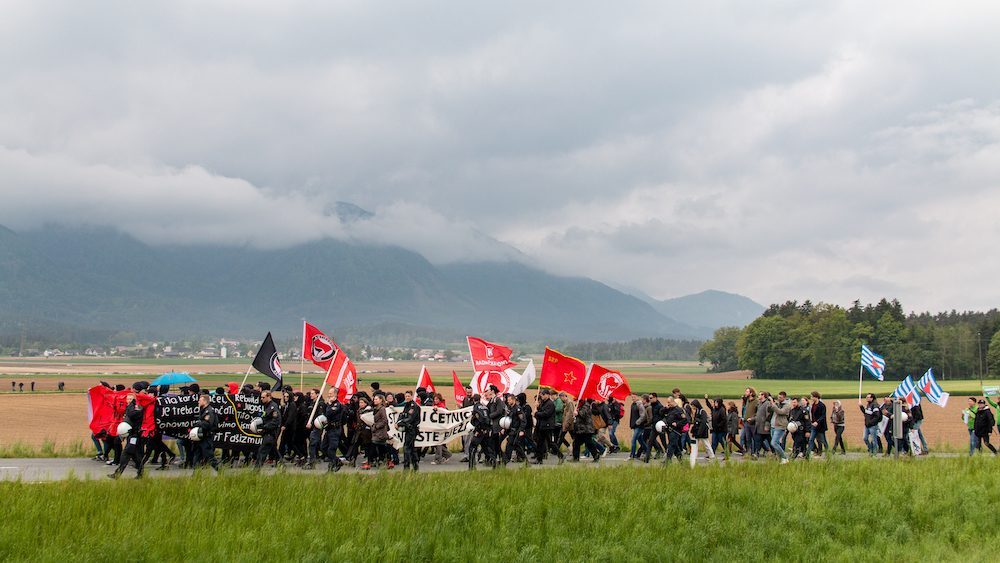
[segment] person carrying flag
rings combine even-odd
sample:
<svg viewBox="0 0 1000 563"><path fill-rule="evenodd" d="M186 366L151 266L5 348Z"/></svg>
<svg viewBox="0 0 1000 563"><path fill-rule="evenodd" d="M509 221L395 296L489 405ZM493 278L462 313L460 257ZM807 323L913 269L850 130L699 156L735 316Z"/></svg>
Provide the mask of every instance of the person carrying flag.
<svg viewBox="0 0 1000 563"><path fill-rule="evenodd" d="M114 479L118 479L127 467L130 461L134 462L137 470L136 479L141 479L143 471L142 459L143 455L143 447L141 429L144 416L144 409L137 401L135 391L127 394L127 404L123 420L131 427L124 439L124 452L117 469L107 477Z"/></svg>
<svg viewBox="0 0 1000 563"><path fill-rule="evenodd" d="M331 387L328 391L328 400L324 412L327 422L325 428L326 456L329 464L328 471L335 472L340 471L342 464L337 452L340 445L340 436L344 418L344 408L338 399L339 391L338 387Z"/></svg>

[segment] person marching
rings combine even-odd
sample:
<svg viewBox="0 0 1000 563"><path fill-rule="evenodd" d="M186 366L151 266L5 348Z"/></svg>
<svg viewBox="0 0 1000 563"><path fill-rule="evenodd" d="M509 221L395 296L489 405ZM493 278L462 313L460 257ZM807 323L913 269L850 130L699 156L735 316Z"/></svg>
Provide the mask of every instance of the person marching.
<svg viewBox="0 0 1000 563"><path fill-rule="evenodd" d="M123 421L127 423L130 427L124 441L124 452L116 471L108 475L109 478L116 479L124 472L130 461L134 462L137 470L136 479L141 479L143 470L142 461L143 453L141 431L144 414L144 408L136 402L136 393L130 392L127 396L127 405Z"/></svg>
<svg viewBox="0 0 1000 563"><path fill-rule="evenodd" d="M336 472L341 469L342 463L337 453L340 443L340 437L344 416L344 408L338 399L339 388L335 387L331 387L328 392L328 398L325 409L324 414L327 420L325 427L326 454L328 463L328 471Z"/></svg>
<svg viewBox="0 0 1000 563"><path fill-rule="evenodd" d="M471 471L475 469L478 454L477 450L481 448L487 464L493 464L493 455L490 448L491 436L491 424L487 406L482 403L478 394L472 396L473 406L471 421L472 427L472 436L470 440L467 458L468 466Z"/></svg>
<svg viewBox="0 0 1000 563"><path fill-rule="evenodd" d="M316 426L315 421L320 415L325 415L326 405L320 394L320 390L313 388L308 395L312 403L319 402L316 406L309 405L315 410L308 411L316 413L312 420L307 420L306 424L306 428L309 432L308 453L308 460L303 469L312 470L317 462L321 448L325 452L326 449L323 443L323 429Z"/></svg>
<svg viewBox="0 0 1000 563"><path fill-rule="evenodd" d="M194 445L192 468L197 469L200 465L209 464L215 471L219 471L219 464L215 456L214 435L218 428L218 414L215 408L211 406L211 397L207 394L200 394L198 401L199 410L198 419L194 426L200 429L201 437Z"/></svg>
<svg viewBox="0 0 1000 563"><path fill-rule="evenodd" d="M262 442L260 446L255 464L255 468L258 470L262 467L264 463L275 450L277 434L281 424L281 417L279 409L277 405L272 399L272 394L270 390L261 390L260 400L264 410L262 417L263 422L261 430Z"/></svg>
<svg viewBox="0 0 1000 563"><path fill-rule="evenodd" d="M505 397L508 410L508 416L511 422L507 432L508 437L503 458L505 464L510 463L516 451L517 457L514 461L519 461L523 460L527 464L527 458L524 446L524 441L526 437L526 417L523 409L517 400L517 397L511 394L506 394Z"/></svg>
<svg viewBox="0 0 1000 563"><path fill-rule="evenodd" d="M402 410L397 421L397 427L402 431L403 437L403 469L410 469L412 465L412 470L417 472L419 460L414 449L416 437L419 430L419 425L421 418L421 407L418 402L413 400L413 393L410 391L406 391Z"/></svg>
<svg viewBox="0 0 1000 563"><path fill-rule="evenodd" d="M503 459L503 454L501 448L501 434L500 419L504 416L506 411L502 400L497 394L499 389L495 386L490 384L485 393L488 413L491 423L491 433L487 453L487 457L491 459L491 463L495 468L499 459Z"/></svg>

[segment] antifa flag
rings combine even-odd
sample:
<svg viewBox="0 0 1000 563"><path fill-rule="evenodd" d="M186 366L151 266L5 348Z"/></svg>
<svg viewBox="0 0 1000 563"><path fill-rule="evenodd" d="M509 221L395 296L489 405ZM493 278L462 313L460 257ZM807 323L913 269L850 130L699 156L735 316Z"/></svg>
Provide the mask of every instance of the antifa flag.
<svg viewBox="0 0 1000 563"><path fill-rule="evenodd" d="M564 391L575 398L580 396L583 384L587 374L586 365L579 359L565 355L546 347L539 379L539 387L547 387L559 391Z"/></svg>
<svg viewBox="0 0 1000 563"><path fill-rule="evenodd" d="M277 382L277 387L281 388L283 375L279 357L270 332L269 331L253 361L252 366L262 374L272 378Z"/></svg>
<svg viewBox="0 0 1000 563"><path fill-rule="evenodd" d="M88 389L88 403L89 425L93 434L98 435L105 431L108 436L117 436L117 427L123 420L127 406L127 397L129 393L135 393L137 403L144 408L142 428L142 435L149 437L156 429L154 413L156 402L156 398L152 395L137 393L131 390L115 391L103 385L99 385Z"/></svg>
<svg viewBox="0 0 1000 563"><path fill-rule="evenodd" d="M626 379L619 371L607 369L597 364L593 364L580 397L581 401L590 398L599 401L605 401L612 396L621 401L625 401L631 393L630 387Z"/></svg>
<svg viewBox="0 0 1000 563"><path fill-rule="evenodd" d="M338 400L346 404L357 391L357 372L353 363L332 339L316 327L308 323L304 323L302 351L303 358L326 371L326 384L338 388Z"/></svg>

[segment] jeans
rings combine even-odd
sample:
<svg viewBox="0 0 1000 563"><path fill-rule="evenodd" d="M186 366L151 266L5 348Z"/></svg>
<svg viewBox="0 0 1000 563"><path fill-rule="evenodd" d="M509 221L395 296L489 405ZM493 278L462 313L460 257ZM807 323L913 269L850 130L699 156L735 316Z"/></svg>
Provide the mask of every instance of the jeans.
<svg viewBox="0 0 1000 563"><path fill-rule="evenodd" d="M879 434L877 425L869 427L865 427L863 438L864 442L868 448L870 455L874 455L878 452L878 447L877 443Z"/></svg>
<svg viewBox="0 0 1000 563"><path fill-rule="evenodd" d="M761 450L766 450L767 441L767 437L765 434L759 433L754 432L753 437L753 448L752 455L759 455L761 452Z"/></svg>
<svg viewBox="0 0 1000 563"><path fill-rule="evenodd" d="M972 456L979 445L979 442L972 429L968 430L970 438L969 455Z"/></svg>
<svg viewBox="0 0 1000 563"><path fill-rule="evenodd" d="M913 427L917 432L919 439L921 447L922 452L928 452L928 445L922 432L921 428L924 420L919 421L914 423Z"/></svg>
<svg viewBox="0 0 1000 563"><path fill-rule="evenodd" d="M818 432L814 426L810 431L809 440L808 453L818 450L821 453L825 451L829 448L825 432Z"/></svg>
<svg viewBox="0 0 1000 563"><path fill-rule="evenodd" d="M698 439L692 439L691 442L690 467L695 467L699 448L699 444L704 444L707 448L711 447L707 438L700 438ZM715 456L713 449L708 449L708 457L714 460Z"/></svg>
<svg viewBox="0 0 1000 563"><path fill-rule="evenodd" d="M714 453L717 447L721 446L725 452L726 446L726 440L727 432L723 431L721 432L713 432L711 438L711 451Z"/></svg>
<svg viewBox="0 0 1000 563"><path fill-rule="evenodd" d="M617 436L617 429L619 425L619 420L612 420L608 431L609 435L609 439L615 448L619 448L620 447Z"/></svg>
<svg viewBox="0 0 1000 563"><path fill-rule="evenodd" d="M771 428L771 445L775 452L780 458L787 459L787 456L782 445L787 433L786 429L775 428Z"/></svg>
<svg viewBox="0 0 1000 563"><path fill-rule="evenodd" d="M638 458L644 451L648 447L645 438L645 429L641 427L637 427L633 429L633 434L631 442L630 457L634 458Z"/></svg>

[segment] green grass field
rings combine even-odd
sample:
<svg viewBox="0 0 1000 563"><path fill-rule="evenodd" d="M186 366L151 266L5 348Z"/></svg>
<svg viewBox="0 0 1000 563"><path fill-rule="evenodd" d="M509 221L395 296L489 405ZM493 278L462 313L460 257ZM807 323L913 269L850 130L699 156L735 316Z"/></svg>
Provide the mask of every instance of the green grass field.
<svg viewBox="0 0 1000 563"><path fill-rule="evenodd" d="M0 559L26 561L84 557L89 561L225 560L368 561L578 561L598 558L611 561L753 561L796 560L875 561L887 558L926 560L996 560L997 462L993 459L924 459L902 461L878 460L800 463L783 466L767 463L690 469L685 466L478 471L474 473L339 475L211 475L151 481L70 481L40 484L0 483L7 524L0 528Z"/></svg>

